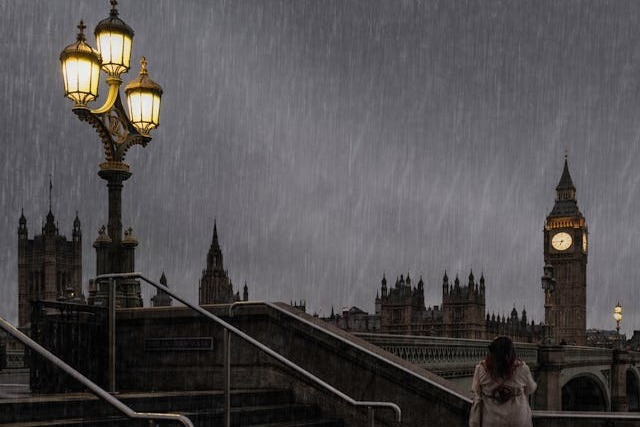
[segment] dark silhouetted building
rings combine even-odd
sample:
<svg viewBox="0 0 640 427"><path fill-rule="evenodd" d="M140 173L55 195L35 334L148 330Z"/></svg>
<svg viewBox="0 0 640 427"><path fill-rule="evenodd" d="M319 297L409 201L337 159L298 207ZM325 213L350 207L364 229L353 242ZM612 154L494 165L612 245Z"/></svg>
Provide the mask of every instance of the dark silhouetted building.
<svg viewBox="0 0 640 427"><path fill-rule="evenodd" d="M172 306L172 299L169 294L162 290L156 288L156 295L151 298L151 307L157 307ZM167 280L164 271L160 278L160 284L168 288Z"/></svg>
<svg viewBox="0 0 640 427"><path fill-rule="evenodd" d="M203 270L199 285L199 305L232 303L236 301L240 301L240 295L239 291L234 294L233 286L223 265L223 254L218 240L217 225L214 221L213 239L207 255L207 267ZM243 291L243 300L248 300L248 289L245 283Z"/></svg>
<svg viewBox="0 0 640 427"><path fill-rule="evenodd" d="M443 335L448 337L461 338L483 339L486 337L485 318L485 280L482 273L479 282L476 282L472 270L469 275L467 284L461 286L459 279L456 275L453 286L449 285L446 271L443 278L442 291L442 315Z"/></svg>
<svg viewBox="0 0 640 427"><path fill-rule="evenodd" d="M73 222L71 242L65 236L60 235L50 204L49 211L40 234L29 240L27 222L23 212L19 218L18 237L18 328L28 328L30 323L31 309L31 302L38 300L72 300L76 302L84 302L82 291L82 261L81 230L80 221L77 214Z"/></svg>
<svg viewBox="0 0 640 427"><path fill-rule="evenodd" d="M425 285L423 279L419 279L417 286L413 286L410 276L401 275L392 287L387 287L387 278L383 275L380 289L375 298L375 314L371 315L357 308L346 309L340 314L332 314L326 320L343 329L354 332L375 332L406 335L420 335L470 339L492 339L497 335L507 335L520 342L537 342L542 334L541 326L527 321L526 309L520 316L514 306L509 317L485 313L485 296L486 288L484 274L476 281L472 271L466 284L462 284L457 275L451 284L446 271L442 280L442 304L426 307L424 297Z"/></svg>

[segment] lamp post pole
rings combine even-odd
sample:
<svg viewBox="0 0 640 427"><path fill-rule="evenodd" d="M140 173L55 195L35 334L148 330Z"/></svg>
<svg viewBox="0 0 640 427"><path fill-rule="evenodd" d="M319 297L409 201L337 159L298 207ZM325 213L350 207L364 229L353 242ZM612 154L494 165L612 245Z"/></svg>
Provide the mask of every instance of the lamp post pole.
<svg viewBox="0 0 640 427"><path fill-rule="evenodd" d="M551 325L551 310L552 308L551 295L555 288L556 281L553 277L553 266L549 264L545 264L543 268L544 273L541 279L542 287L545 293L545 323L543 327L543 344L548 345L553 344L553 339Z"/></svg>
<svg viewBox="0 0 640 427"><path fill-rule="evenodd" d="M618 302L616 306L614 308L613 316L616 322L616 338L618 345L616 346L620 349L624 348L622 344L622 338L620 334L620 324L622 320L623 314L622 305Z"/></svg>
<svg viewBox="0 0 640 427"><path fill-rule="evenodd" d="M97 174L107 182L108 194L108 218L107 231L111 241L109 253L109 262L101 268L99 267L97 274L104 274L124 272L130 272L121 270L128 264L123 260L122 247L122 196L123 182L129 178L132 174L126 170L102 169Z"/></svg>

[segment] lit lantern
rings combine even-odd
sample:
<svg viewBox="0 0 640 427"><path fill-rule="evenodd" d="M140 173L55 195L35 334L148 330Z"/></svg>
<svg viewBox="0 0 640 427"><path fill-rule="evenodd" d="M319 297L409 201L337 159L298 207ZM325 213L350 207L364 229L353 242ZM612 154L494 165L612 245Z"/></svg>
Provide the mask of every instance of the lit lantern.
<svg viewBox="0 0 640 427"><path fill-rule="evenodd" d="M132 39L134 35L134 31L118 17L117 1L111 0L112 7L109 17L99 22L94 31L98 50L102 57L102 68L108 75L117 77L129 70L132 45Z"/></svg>
<svg viewBox="0 0 640 427"><path fill-rule="evenodd" d="M622 307L618 301L618 304L614 307L614 311L613 315L615 320L616 320L617 325L617 329L619 329L619 324L621 321L623 316L623 312Z"/></svg>
<svg viewBox="0 0 640 427"><path fill-rule="evenodd" d="M156 83L148 76L146 59L142 56L140 72L139 76L127 85L125 89L129 110L129 119L140 133L145 136L148 136L150 131L159 125L159 119L160 105L162 90L161 86Z"/></svg>
<svg viewBox="0 0 640 427"><path fill-rule="evenodd" d="M78 26L79 30L77 37L77 41L64 49L60 55L66 96L74 101L76 107L86 107L87 103L96 99L98 95L98 87L100 74L101 58L100 53L86 43L85 37L83 31L86 27L82 21Z"/></svg>

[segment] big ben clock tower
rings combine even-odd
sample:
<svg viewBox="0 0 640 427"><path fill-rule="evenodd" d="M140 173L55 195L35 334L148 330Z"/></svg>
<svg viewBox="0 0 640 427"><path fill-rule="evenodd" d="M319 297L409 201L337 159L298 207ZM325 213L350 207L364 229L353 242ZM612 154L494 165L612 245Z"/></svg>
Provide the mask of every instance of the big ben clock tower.
<svg viewBox="0 0 640 427"><path fill-rule="evenodd" d="M587 246L588 232L586 222L578 207L576 197L576 190L570 175L566 155L565 157L564 168L558 185L556 189L556 199L552 210L546 219L544 230L544 263L553 266L554 276L556 281L555 290L551 295L550 322L555 343L564 343L574 345L586 345L586 284Z"/></svg>

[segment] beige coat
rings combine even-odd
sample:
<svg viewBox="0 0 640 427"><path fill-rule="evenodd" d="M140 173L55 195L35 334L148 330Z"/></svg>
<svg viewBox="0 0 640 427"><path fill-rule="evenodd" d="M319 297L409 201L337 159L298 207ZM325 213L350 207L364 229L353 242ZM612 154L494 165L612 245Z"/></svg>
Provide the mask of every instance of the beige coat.
<svg viewBox="0 0 640 427"><path fill-rule="evenodd" d="M497 381L487 372L483 363L476 365L472 386L472 390L476 399L482 399L482 427L532 427L531 410L528 401L528 396L534 392L537 386L532 377L529 367L523 362L519 361L517 366L511 378L503 382ZM497 396L496 390L502 387L506 387L513 397L502 403L492 396ZM469 424L473 426L472 419Z"/></svg>

